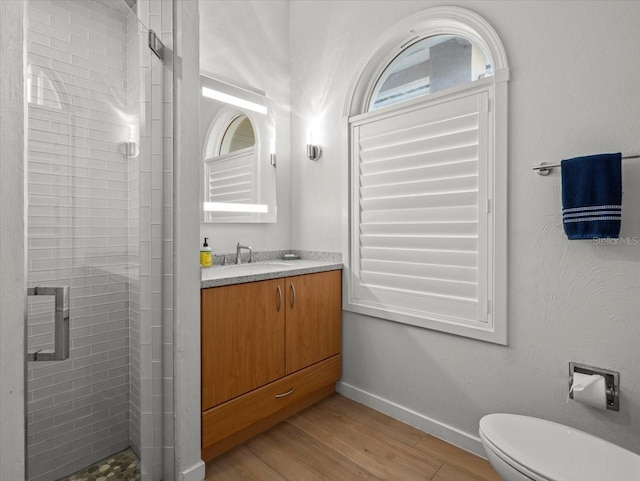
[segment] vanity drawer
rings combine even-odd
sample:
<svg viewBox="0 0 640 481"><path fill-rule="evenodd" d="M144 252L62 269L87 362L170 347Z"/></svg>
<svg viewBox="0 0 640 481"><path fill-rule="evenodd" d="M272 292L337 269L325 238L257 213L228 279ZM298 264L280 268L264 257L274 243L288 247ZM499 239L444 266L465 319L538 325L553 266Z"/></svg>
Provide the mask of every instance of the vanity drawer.
<svg viewBox="0 0 640 481"><path fill-rule="evenodd" d="M335 383L341 376L341 356L338 354L318 363L203 412L202 417L202 458L207 461L243 442L252 436L269 428L297 412L311 405L335 391Z"/></svg>

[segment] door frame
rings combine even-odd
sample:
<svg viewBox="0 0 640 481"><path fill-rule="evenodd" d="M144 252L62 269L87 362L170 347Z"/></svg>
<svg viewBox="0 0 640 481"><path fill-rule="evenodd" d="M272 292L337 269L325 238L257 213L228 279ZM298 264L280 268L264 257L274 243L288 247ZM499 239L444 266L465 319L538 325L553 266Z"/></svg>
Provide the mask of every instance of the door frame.
<svg viewBox="0 0 640 481"><path fill-rule="evenodd" d="M26 382L26 294L25 221L25 123L24 80L25 68L24 35L25 3L21 0L0 0L0 44L3 50L0 59L0 386L0 480L24 479L26 475L26 406L25 402Z"/></svg>

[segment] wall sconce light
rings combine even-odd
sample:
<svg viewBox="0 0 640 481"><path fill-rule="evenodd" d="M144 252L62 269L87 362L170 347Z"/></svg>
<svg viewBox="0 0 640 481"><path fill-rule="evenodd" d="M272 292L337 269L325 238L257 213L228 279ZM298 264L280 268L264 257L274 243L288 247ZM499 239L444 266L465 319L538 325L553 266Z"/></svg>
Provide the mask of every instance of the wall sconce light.
<svg viewBox="0 0 640 481"><path fill-rule="evenodd" d="M307 133L307 157L311 160L315 161L319 159L322 154L322 148L317 144L313 144L313 130L308 128Z"/></svg>
<svg viewBox="0 0 640 481"><path fill-rule="evenodd" d="M121 152L125 158L133 159L137 157L139 153L139 149L136 141L137 133L137 128L132 124L129 128L129 140L121 143Z"/></svg>
<svg viewBox="0 0 640 481"><path fill-rule="evenodd" d="M138 155L138 148L136 142L131 140L129 141L123 142L121 145L121 151L124 156L125 157L130 159L132 158L136 158Z"/></svg>
<svg viewBox="0 0 640 481"><path fill-rule="evenodd" d="M272 138L270 142L270 155L269 157L271 166L276 167L276 151L275 138Z"/></svg>

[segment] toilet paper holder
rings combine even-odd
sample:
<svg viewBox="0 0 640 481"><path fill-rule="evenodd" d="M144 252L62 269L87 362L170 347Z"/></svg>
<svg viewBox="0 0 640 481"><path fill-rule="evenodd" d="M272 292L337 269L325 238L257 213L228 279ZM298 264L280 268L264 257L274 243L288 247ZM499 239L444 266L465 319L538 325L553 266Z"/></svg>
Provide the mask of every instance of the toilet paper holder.
<svg viewBox="0 0 640 481"><path fill-rule="evenodd" d="M573 382L573 376L574 372L590 375L602 375L605 381L606 393L606 408L609 410L619 411L619 372L609 370L573 362L569 362L569 386L570 390L569 397L573 400L573 392L571 389Z"/></svg>

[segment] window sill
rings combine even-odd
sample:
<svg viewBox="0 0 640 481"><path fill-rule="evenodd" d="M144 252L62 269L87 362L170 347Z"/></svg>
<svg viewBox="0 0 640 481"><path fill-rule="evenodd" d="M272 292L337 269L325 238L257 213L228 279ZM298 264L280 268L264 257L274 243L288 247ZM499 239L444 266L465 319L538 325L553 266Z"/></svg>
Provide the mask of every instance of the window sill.
<svg viewBox="0 0 640 481"><path fill-rule="evenodd" d="M428 317L427 313L420 314L416 313L401 312L390 307L376 307L351 301L346 295L342 310L354 313L401 324L445 333L492 343L507 346L506 326L497 326L493 323L480 322L472 324L468 323L459 323L449 320L445 320Z"/></svg>

